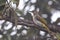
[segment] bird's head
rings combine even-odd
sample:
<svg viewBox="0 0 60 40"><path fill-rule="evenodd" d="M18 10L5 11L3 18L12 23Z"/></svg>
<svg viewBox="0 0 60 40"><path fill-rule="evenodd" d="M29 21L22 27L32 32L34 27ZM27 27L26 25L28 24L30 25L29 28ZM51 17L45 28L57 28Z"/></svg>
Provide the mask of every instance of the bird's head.
<svg viewBox="0 0 60 40"><path fill-rule="evenodd" d="M32 16L37 15L39 13L36 11L29 11L29 14L30 12Z"/></svg>

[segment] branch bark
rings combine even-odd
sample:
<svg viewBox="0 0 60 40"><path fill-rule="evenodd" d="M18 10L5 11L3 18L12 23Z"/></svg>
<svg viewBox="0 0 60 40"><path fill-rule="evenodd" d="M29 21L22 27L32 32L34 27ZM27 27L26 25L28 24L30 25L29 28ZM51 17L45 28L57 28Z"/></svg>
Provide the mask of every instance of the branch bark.
<svg viewBox="0 0 60 40"><path fill-rule="evenodd" d="M18 25L24 25L28 27L38 28L36 29L41 30L42 30L46 32L48 31L43 28L37 25L32 21L26 20L18 19ZM59 32L60 34L60 27L50 24L49 23L48 27L51 31L55 32ZM6 20L12 22L14 24L15 24L13 19L12 21L8 18L3 18L5 17L1 18L0 19L1 20Z"/></svg>

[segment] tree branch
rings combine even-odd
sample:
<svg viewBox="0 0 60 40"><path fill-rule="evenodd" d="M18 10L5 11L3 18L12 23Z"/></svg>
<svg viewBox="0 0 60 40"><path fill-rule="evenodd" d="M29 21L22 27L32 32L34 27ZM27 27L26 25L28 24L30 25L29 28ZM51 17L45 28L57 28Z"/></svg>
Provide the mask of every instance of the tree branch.
<svg viewBox="0 0 60 40"><path fill-rule="evenodd" d="M18 25L24 25L28 27L38 28L36 29L41 30L42 30L47 32L48 31L43 28L37 25L32 21L26 20L18 19ZM54 25L48 25L48 27L51 31L56 32L60 32L60 27L58 27ZM0 19L1 20L6 20L12 22L14 24L15 24L14 20L10 21L12 20L8 18L3 18L5 17L1 18Z"/></svg>

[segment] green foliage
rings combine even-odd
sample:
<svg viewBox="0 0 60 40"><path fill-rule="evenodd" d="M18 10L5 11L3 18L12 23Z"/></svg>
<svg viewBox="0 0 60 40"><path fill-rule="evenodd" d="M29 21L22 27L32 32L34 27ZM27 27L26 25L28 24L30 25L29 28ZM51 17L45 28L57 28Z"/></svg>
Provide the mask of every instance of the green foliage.
<svg viewBox="0 0 60 40"><path fill-rule="evenodd" d="M37 3L32 3L30 2L31 0L28 1L28 2L26 2L25 7L23 8L23 10L20 10L17 8L15 10L12 8L10 4L8 4L8 7L6 7L6 9L5 12L4 12L5 14L4 14L4 17L6 16L7 19L9 19L9 21L12 23L12 28L8 30L5 30L3 32L6 31L7 33L5 35L2 33L3 34L3 38L2 38L3 40L42 40L42 39L47 40L48 39L48 36L47 35L49 34L43 30L42 30L43 31L46 33L44 36L41 36L41 34L39 34L41 29L42 29L40 28L41 26L38 25L36 25L36 29L35 29L35 26L34 26L35 24L33 24L33 21L31 21L32 20L32 17L30 17L30 13L29 13L29 10L26 11L26 15L24 15L25 9L27 6L31 7L33 5L35 6L35 8L39 8L39 11L41 9L40 13L41 12L39 16L44 13L46 14L48 13L50 15L49 13L52 8L51 8L51 6L48 5L48 1L50 1L50 0L37 0ZM0 0L0 16L4 9L4 7L7 6L7 5L5 5L6 4L6 0ZM41 20L42 23L42 26L44 26L44 28L42 28L43 29L45 28L46 29L50 31L48 27L49 24L48 23L45 23L49 21L45 21L45 19L44 18L42 18L39 21ZM16 4L17 7L18 7L19 3L20 0L9 0L9 1L12 1L10 3L13 2L14 4ZM16 30L14 27L15 25L17 27L17 26L19 23L23 23L21 24L22 25L22 28ZM60 33L56 33L56 36L58 40L60 40ZM14 31L17 31L17 33L15 35L11 36L10 33ZM24 29L27 30L27 34L25 34L22 32ZM20 17L24 18L24 20L20 19ZM32 23L32 25L31 25L33 27L27 26L30 25ZM4 28L5 26L4 26L5 24L3 23L3 26L2 26ZM21 16L18 16L18 14ZM30 27L30 28L27 28L27 27ZM5 23L8 22L6 21ZM37 28L39 28L39 30ZM25 27L24 24L25 24ZM52 38L52 35L51 38ZM54 4L54 5L56 5ZM28 21L30 21L28 22ZM15 29L13 30L13 29ZM1 18L1 17L0 17ZM20 20L19 20L20 19ZM26 22L26 23L25 23ZM29 22L30 22L30 23ZM8 24L7 24L8 25ZM7 27L7 26L6 26ZM52 31L53 32L53 31ZM1 32L0 32L1 33ZM54 35L55 36L55 35ZM52 40L53 40L53 39Z"/></svg>
<svg viewBox="0 0 60 40"><path fill-rule="evenodd" d="M0 0L0 6L5 5L6 1L7 0Z"/></svg>
<svg viewBox="0 0 60 40"><path fill-rule="evenodd" d="M6 2L6 0L0 0L0 16L5 6Z"/></svg>
<svg viewBox="0 0 60 40"><path fill-rule="evenodd" d="M58 40L60 40L60 33L56 33L56 36Z"/></svg>

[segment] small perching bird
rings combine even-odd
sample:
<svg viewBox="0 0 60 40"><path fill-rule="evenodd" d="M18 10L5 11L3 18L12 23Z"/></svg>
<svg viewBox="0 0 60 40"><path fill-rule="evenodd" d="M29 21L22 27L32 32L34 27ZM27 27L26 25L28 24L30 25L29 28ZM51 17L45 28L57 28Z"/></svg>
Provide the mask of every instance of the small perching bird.
<svg viewBox="0 0 60 40"><path fill-rule="evenodd" d="M33 21L36 25L41 26L46 29L49 33L51 32L48 27L47 22L46 20L39 15L37 11L30 11L31 15L32 15Z"/></svg>

